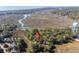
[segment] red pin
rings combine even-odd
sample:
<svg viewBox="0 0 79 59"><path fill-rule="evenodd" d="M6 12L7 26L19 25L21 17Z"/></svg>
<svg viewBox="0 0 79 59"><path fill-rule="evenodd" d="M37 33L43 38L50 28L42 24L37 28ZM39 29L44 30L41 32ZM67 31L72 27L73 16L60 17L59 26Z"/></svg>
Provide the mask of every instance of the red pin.
<svg viewBox="0 0 79 59"><path fill-rule="evenodd" d="M37 32L38 43L40 44L40 32Z"/></svg>

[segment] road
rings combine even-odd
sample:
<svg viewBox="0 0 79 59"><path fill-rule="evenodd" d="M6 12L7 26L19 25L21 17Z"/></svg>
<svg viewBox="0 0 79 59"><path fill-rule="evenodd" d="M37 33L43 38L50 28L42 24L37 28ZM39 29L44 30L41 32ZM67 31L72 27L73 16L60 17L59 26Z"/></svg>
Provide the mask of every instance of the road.
<svg viewBox="0 0 79 59"><path fill-rule="evenodd" d="M18 20L18 23L21 24L21 28L24 29L29 27L24 27L24 23L21 21L25 20L28 16L31 16L29 14L25 14L23 15L24 17L23 18Z"/></svg>

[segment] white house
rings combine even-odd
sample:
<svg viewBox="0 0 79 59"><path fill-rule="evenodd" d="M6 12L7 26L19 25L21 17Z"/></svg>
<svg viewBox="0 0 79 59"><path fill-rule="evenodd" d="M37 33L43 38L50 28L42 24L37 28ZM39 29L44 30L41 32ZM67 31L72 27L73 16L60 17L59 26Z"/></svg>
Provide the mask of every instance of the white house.
<svg viewBox="0 0 79 59"><path fill-rule="evenodd" d="M79 22L76 20L75 20L72 25L72 32L77 33L79 30Z"/></svg>
<svg viewBox="0 0 79 59"><path fill-rule="evenodd" d="M76 20L75 20L72 25L72 31L73 33L77 33L77 38L75 38L75 41L79 41L79 33L78 35L79 29L79 22Z"/></svg>

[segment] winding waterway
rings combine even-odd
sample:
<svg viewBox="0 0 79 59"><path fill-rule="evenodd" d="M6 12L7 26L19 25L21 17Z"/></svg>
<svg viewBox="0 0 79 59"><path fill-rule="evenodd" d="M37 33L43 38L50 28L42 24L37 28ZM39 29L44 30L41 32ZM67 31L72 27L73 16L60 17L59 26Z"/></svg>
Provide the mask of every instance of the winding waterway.
<svg viewBox="0 0 79 59"><path fill-rule="evenodd" d="M25 14L23 15L24 17L23 18L18 20L18 23L21 24L21 28L24 29L28 28L29 27L24 27L24 23L21 21L25 20L28 16L31 16L29 14Z"/></svg>

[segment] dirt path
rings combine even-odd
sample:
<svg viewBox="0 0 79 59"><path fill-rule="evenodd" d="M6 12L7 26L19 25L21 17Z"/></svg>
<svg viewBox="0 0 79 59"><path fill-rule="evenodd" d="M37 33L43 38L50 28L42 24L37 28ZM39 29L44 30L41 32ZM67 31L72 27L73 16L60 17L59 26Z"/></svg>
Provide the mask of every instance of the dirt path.
<svg viewBox="0 0 79 59"><path fill-rule="evenodd" d="M24 22L23 24L22 20L26 19L28 15L26 14L22 15L25 16L23 18L18 20L18 21L21 25L21 28L25 27L24 26Z"/></svg>
<svg viewBox="0 0 79 59"><path fill-rule="evenodd" d="M79 42L75 41L75 42L66 44L60 45L55 46L57 47L56 50L57 53L79 53Z"/></svg>
<svg viewBox="0 0 79 59"><path fill-rule="evenodd" d="M30 16L30 14L25 14L23 15L24 17L23 18L18 20L18 23L21 24L21 29L25 29L30 27L27 26L26 28L24 25L23 20L27 19L28 16Z"/></svg>
<svg viewBox="0 0 79 59"><path fill-rule="evenodd" d="M20 31L16 31L16 34L20 37L24 38L24 40L27 44L28 46L27 51L28 53L33 51L32 44L31 40L30 42L29 40L26 36L26 35L25 31L18 30Z"/></svg>

